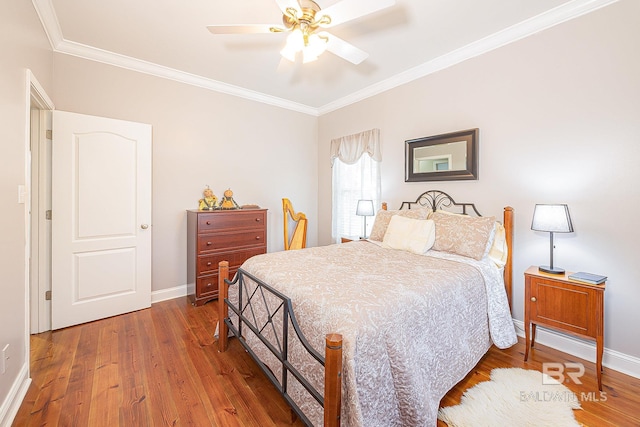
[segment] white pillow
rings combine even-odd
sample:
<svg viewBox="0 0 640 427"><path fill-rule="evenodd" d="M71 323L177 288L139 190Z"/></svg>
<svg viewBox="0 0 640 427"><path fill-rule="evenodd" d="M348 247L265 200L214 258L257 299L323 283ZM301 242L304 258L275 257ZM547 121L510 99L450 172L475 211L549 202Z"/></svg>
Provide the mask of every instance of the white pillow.
<svg viewBox="0 0 640 427"><path fill-rule="evenodd" d="M430 208L414 208L416 209L398 210L386 210L382 209L377 212L369 238L371 240L382 241L390 220L393 216L398 215L405 217L417 219L426 220L432 212Z"/></svg>
<svg viewBox="0 0 640 427"><path fill-rule="evenodd" d="M430 220L413 219L397 215L391 217L388 227L383 238L383 243L387 246L394 249L406 250L418 254L423 254L429 250L433 245L435 241L435 225L434 221Z"/></svg>

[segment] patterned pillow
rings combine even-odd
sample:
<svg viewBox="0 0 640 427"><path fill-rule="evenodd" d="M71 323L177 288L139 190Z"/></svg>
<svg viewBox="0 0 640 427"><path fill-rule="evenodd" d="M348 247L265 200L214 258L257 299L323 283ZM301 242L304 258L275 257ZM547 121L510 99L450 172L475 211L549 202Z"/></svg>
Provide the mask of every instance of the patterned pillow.
<svg viewBox="0 0 640 427"><path fill-rule="evenodd" d="M495 217L473 217L462 215L452 215L447 213L435 212L430 219L434 220L436 229L436 239L432 249L434 250L452 253L480 260L483 258L488 248L488 242L494 229L495 223Z"/></svg>
<svg viewBox="0 0 640 427"><path fill-rule="evenodd" d="M383 241L384 236L392 216L397 215L409 218L418 219L427 219L432 212L430 208L417 208L419 209L397 210L379 210L376 216L369 239L379 241Z"/></svg>

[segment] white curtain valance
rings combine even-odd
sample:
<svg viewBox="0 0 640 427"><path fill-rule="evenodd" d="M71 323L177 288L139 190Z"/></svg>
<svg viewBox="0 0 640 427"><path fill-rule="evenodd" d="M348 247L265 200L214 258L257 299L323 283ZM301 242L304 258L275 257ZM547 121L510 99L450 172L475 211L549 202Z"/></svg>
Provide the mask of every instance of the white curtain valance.
<svg viewBox="0 0 640 427"><path fill-rule="evenodd" d="M334 139L331 142L330 155L331 153L331 165L333 166L335 158L339 158L344 164L354 164L365 152L374 160L378 162L382 161L380 145L380 129L372 129L363 132Z"/></svg>

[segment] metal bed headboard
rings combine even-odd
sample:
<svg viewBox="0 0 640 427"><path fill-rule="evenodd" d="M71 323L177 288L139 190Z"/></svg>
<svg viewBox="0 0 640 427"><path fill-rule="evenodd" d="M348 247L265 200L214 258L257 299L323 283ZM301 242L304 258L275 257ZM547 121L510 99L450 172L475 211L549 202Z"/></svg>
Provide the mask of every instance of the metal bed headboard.
<svg viewBox="0 0 640 427"><path fill-rule="evenodd" d="M415 202L402 202L400 209L406 208L410 209L414 206L426 207L431 208L434 213L437 209L456 207L460 207L462 211L462 214L469 215L468 209L472 209L477 216L482 216L473 203L458 203L453 200L451 196L444 192L437 190L430 190L423 193L417 198Z"/></svg>

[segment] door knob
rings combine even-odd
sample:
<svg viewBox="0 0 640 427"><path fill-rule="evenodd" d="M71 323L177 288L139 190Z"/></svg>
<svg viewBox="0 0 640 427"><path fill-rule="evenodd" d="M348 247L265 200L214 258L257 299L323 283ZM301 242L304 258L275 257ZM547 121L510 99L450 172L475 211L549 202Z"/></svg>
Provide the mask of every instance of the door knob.
<svg viewBox="0 0 640 427"><path fill-rule="evenodd" d="M141 227L141 229L145 230L149 228L148 224L142 224Z"/></svg>

